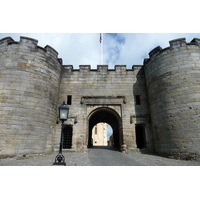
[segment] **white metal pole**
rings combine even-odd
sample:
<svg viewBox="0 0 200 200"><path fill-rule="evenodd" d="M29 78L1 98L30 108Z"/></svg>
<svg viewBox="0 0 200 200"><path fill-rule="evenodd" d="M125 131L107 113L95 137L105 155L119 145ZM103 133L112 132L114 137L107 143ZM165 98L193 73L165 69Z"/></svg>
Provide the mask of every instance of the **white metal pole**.
<svg viewBox="0 0 200 200"><path fill-rule="evenodd" d="M102 58L102 64L101 62L102 66L104 62L103 61L104 57L103 56L103 41L104 43L103 36L103 32L102 34L102 43L101 41L102 45L102 50L101 48L102 54L101 52Z"/></svg>
<svg viewBox="0 0 200 200"><path fill-rule="evenodd" d="M103 33L100 33L100 64L103 65Z"/></svg>
<svg viewBox="0 0 200 200"><path fill-rule="evenodd" d="M101 38L102 39L100 34L100 65L102 65L102 54L101 56L102 52L102 42Z"/></svg>

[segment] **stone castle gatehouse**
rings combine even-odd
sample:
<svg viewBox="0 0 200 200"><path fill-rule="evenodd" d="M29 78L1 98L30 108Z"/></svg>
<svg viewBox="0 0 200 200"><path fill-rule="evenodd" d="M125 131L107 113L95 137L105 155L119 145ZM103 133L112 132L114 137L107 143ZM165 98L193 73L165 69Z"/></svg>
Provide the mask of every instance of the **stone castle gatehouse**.
<svg viewBox="0 0 200 200"><path fill-rule="evenodd" d="M167 155L184 159L199 158L200 152L200 39L195 38L187 44L184 38L170 41L170 46L164 49L157 47L149 53L150 58L144 60L143 66L133 65L132 69L128 69L123 65L116 65L114 69L109 69L107 65L98 65L96 69L91 69L89 65L80 65L78 70L69 65L63 65L56 51L48 45L43 48L37 45L38 41L31 38L21 37L19 42L14 41L11 37L0 39L0 157L19 156L51 153L59 148L61 123L57 124L58 118L58 106L65 100L70 107L69 118L65 123L64 132L64 150L69 151L85 151L92 146L92 128L101 121L111 125L113 132L113 144L120 150L132 150L143 149L156 152L162 155Z"/></svg>

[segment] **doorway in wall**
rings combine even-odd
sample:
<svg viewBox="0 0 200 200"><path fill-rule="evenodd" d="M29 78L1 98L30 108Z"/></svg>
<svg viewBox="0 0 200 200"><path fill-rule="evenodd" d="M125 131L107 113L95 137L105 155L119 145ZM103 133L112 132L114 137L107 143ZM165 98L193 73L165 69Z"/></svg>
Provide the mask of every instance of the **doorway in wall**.
<svg viewBox="0 0 200 200"><path fill-rule="evenodd" d="M146 142L145 133L145 129L143 125L137 125L135 126L136 140L137 148L143 149L141 148L146 148Z"/></svg>
<svg viewBox="0 0 200 200"><path fill-rule="evenodd" d="M70 125L66 125L65 127L64 125L63 132L63 149L70 149L72 145L72 139L73 127Z"/></svg>

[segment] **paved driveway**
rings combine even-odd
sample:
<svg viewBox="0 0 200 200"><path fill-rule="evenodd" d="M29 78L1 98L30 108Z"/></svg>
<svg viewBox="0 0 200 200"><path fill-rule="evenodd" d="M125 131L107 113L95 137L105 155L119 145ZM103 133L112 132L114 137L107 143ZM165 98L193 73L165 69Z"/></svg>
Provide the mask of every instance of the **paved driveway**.
<svg viewBox="0 0 200 200"><path fill-rule="evenodd" d="M105 148L90 148L87 153L77 152L64 152L63 154L66 160L67 166L200 166L200 162L194 161L184 161L166 158L154 155L144 154L135 152L123 153L113 149ZM40 156L32 158L22 159L16 159L12 158L8 159L0 159L0 166L52 166L53 163L58 152L54 152L53 154L44 156Z"/></svg>

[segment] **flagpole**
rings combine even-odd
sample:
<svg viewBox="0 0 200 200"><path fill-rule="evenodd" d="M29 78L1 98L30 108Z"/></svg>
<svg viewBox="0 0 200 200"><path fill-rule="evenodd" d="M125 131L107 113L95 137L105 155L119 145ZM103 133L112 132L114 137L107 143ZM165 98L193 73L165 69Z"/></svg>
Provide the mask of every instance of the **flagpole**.
<svg viewBox="0 0 200 200"><path fill-rule="evenodd" d="M102 42L101 47L102 45L101 50L102 59L101 63L103 66L103 58L104 60L103 55L103 40L104 42L103 37L103 32L102 35Z"/></svg>
<svg viewBox="0 0 200 200"><path fill-rule="evenodd" d="M103 65L103 35L104 34L100 33L100 64Z"/></svg>
<svg viewBox="0 0 200 200"><path fill-rule="evenodd" d="M103 32L102 35L102 46L101 50L102 62L101 60L102 63L101 64L103 65Z"/></svg>
<svg viewBox="0 0 200 200"><path fill-rule="evenodd" d="M101 38L102 40L101 35L100 33L100 65L102 65L102 59L101 61L102 54L101 56L102 50L102 46L101 41L102 43Z"/></svg>

